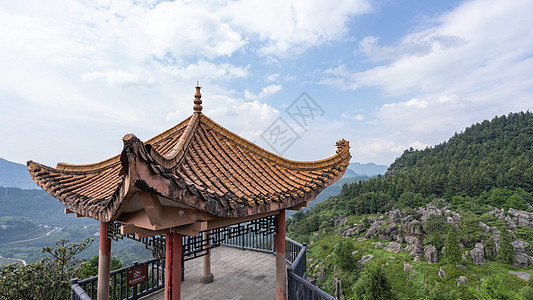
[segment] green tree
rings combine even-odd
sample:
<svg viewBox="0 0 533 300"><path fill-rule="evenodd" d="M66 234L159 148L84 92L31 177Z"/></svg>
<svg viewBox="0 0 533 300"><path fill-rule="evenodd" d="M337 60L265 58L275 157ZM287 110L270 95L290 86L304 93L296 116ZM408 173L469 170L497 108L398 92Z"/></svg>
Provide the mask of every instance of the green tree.
<svg viewBox="0 0 533 300"><path fill-rule="evenodd" d="M506 227L500 229L501 233L500 235L499 248L497 256L498 261L504 263L510 263L514 261L514 248L511 243L512 242L512 238L510 234L507 229Z"/></svg>
<svg viewBox="0 0 533 300"><path fill-rule="evenodd" d="M512 208L520 210L527 210L528 207L527 207L526 203L522 197L515 193L516 194L514 194L508 198L504 207L507 209L510 208Z"/></svg>
<svg viewBox="0 0 533 300"><path fill-rule="evenodd" d="M450 229L448 232L445 245L444 254L445 258L447 258L450 263L454 263L455 264L460 262L461 260L461 253L459 248L456 234L454 229Z"/></svg>
<svg viewBox="0 0 533 300"><path fill-rule="evenodd" d="M489 237L486 242L485 245L485 249L484 247L486 259L489 260L493 261L497 258L496 244L493 238L491 237Z"/></svg>
<svg viewBox="0 0 533 300"><path fill-rule="evenodd" d="M479 216L471 213L463 213L461 216L459 235L459 238L463 244L468 247L473 247L475 243L481 239L482 234L481 227L477 224L479 224L480 220Z"/></svg>
<svg viewBox="0 0 533 300"><path fill-rule="evenodd" d="M397 297L393 290L385 273L381 267L376 263L367 263L364 270L362 276L358 280L353 287L353 292L355 299L369 300L392 299L397 299Z"/></svg>
<svg viewBox="0 0 533 300"><path fill-rule="evenodd" d="M370 220L366 217L364 219L363 217L362 223L364 227L364 228L368 228L372 225L371 224Z"/></svg>
<svg viewBox="0 0 533 300"><path fill-rule="evenodd" d="M480 300L498 300L517 299L517 294L504 285L500 277L495 275L492 275L484 278L483 277L483 281L478 290L475 294L476 298Z"/></svg>
<svg viewBox="0 0 533 300"><path fill-rule="evenodd" d="M343 271L350 272L354 269L355 265L355 260L352 254L354 250L354 247L350 240L342 240L335 249L336 258L335 261L336 265L340 267Z"/></svg>
<svg viewBox="0 0 533 300"><path fill-rule="evenodd" d="M92 277L98 275L98 269L99 257L100 256L96 255L84 263L82 263L80 271L78 278L83 279ZM119 258L113 257L111 257L110 262L110 270L112 271L117 269L122 268L123 265Z"/></svg>
<svg viewBox="0 0 533 300"><path fill-rule="evenodd" d="M83 240L78 243L71 243L67 240L62 239L57 242L55 246L47 247L43 248L41 252L49 254L52 258L46 258L29 265L21 266L11 264L0 270L0 298L9 299L23 299L34 300L48 299L52 300L59 299L66 299L70 298L70 279L78 276L81 261L75 257L92 243L93 239L87 239Z"/></svg>

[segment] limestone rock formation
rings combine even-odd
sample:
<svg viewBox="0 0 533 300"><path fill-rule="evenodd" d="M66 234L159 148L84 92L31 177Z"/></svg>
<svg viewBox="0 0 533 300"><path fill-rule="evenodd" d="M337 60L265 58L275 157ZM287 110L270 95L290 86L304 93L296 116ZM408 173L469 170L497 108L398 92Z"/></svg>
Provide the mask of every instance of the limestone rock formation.
<svg viewBox="0 0 533 300"><path fill-rule="evenodd" d="M463 276L459 276L459 280L457 284L457 286L463 285L463 284L467 283L467 277Z"/></svg>
<svg viewBox="0 0 533 300"><path fill-rule="evenodd" d="M370 254L368 255L364 255L361 259L357 261L356 266L359 269L363 267L364 265L365 264L372 259L373 259L374 256Z"/></svg>
<svg viewBox="0 0 533 300"><path fill-rule="evenodd" d="M512 217L513 220L519 225L528 226L533 227L533 213L522 211L517 210L512 208L509 208L508 212Z"/></svg>
<svg viewBox="0 0 533 300"><path fill-rule="evenodd" d="M424 255L429 264L437 263L438 261L438 252L436 247L432 245L431 245L424 247Z"/></svg>
<svg viewBox="0 0 533 300"><path fill-rule="evenodd" d="M412 269L412 265L408 263L405 261L403 263L404 267L403 270L406 271L410 270Z"/></svg>
<svg viewBox="0 0 533 300"><path fill-rule="evenodd" d="M485 258L485 254L483 245L481 243L477 243L473 249L471 250L470 251L470 255L472 259L474 264L479 265L483 264L486 262Z"/></svg>
<svg viewBox="0 0 533 300"><path fill-rule="evenodd" d="M432 204L428 204L424 207L420 207L417 209L417 213L421 216L420 219L421 222L423 222L432 215L441 215L442 213L441 209L438 208Z"/></svg>
<svg viewBox="0 0 533 300"><path fill-rule="evenodd" d="M340 299L338 300L344 299L342 284L341 280L337 278L334 278L333 281L334 287L335 285L335 290L334 294L336 299Z"/></svg>
<svg viewBox="0 0 533 300"><path fill-rule="evenodd" d="M402 218L402 212L398 209L394 209L384 214L388 217L389 217L389 223L393 223L392 224L401 222Z"/></svg>
<svg viewBox="0 0 533 300"><path fill-rule="evenodd" d="M529 264L531 260L533 263L533 257L532 257L528 255L529 249L529 243L520 240L516 240L511 243L511 244L514 248L515 256L515 261L510 264L514 266L521 268L526 268Z"/></svg>
<svg viewBox="0 0 533 300"><path fill-rule="evenodd" d="M446 272L441 268L440 267L438 274L439 277L442 278L445 276Z"/></svg>
<svg viewBox="0 0 533 300"><path fill-rule="evenodd" d="M398 253L402 250L402 246L399 244L395 242L390 242L384 249L388 251L395 252L393 253Z"/></svg>

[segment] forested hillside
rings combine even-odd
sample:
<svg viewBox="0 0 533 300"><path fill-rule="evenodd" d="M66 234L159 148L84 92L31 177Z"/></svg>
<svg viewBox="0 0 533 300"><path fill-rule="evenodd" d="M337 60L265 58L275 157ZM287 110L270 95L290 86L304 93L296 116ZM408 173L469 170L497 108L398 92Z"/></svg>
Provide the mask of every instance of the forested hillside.
<svg viewBox="0 0 533 300"><path fill-rule="evenodd" d="M524 209L527 201L532 201L533 183L533 114L529 112L521 112L499 117L473 125L460 134L456 134L446 142L424 150L406 150L390 167L385 176L381 176L362 182L345 185L339 195L325 202L314 211L329 210L347 214L359 214L384 212L394 208L417 207L430 202L434 199L441 198L454 205L473 206L488 204L498 207ZM519 196L509 200L509 196L515 194Z"/></svg>
<svg viewBox="0 0 533 300"><path fill-rule="evenodd" d="M533 239L533 113L521 111L473 125L443 143L423 150L407 149L390 167L386 174L369 180L344 185L340 194L332 197L306 212L299 212L287 221L288 235L302 242L309 242L309 257L308 274L318 280L318 285L339 298L358 299L411 299L415 298L438 299L533 299L533 287L527 283L532 272L527 269L533 262L529 247Z"/></svg>

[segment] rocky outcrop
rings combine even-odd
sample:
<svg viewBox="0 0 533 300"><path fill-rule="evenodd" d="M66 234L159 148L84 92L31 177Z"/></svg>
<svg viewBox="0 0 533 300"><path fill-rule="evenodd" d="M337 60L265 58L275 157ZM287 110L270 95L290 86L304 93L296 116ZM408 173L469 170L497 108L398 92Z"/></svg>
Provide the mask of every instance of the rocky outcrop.
<svg viewBox="0 0 533 300"><path fill-rule="evenodd" d="M347 217L343 215L337 215L339 216L335 216L332 221L333 225L333 227L337 227L336 226L345 224L347 220Z"/></svg>
<svg viewBox="0 0 533 300"><path fill-rule="evenodd" d="M417 212L420 216L420 221L423 222L432 215L441 215L443 211L432 204L427 204L426 207L419 207L417 210Z"/></svg>
<svg viewBox="0 0 533 300"><path fill-rule="evenodd" d="M405 225L402 224L402 228L405 233L409 235L420 235L422 234L422 230L423 228L421 222L417 220L413 220L408 223L405 223Z"/></svg>
<svg viewBox="0 0 533 300"><path fill-rule="evenodd" d="M407 236L404 238L404 242L405 242L409 245L404 249L411 252L410 253L411 255L415 255L422 254L423 252L423 248L417 236Z"/></svg>
<svg viewBox="0 0 533 300"><path fill-rule="evenodd" d="M361 259L357 261L356 266L359 269L363 267L364 265L365 264L372 259L373 259L374 256L370 254L368 255L364 255Z"/></svg>
<svg viewBox="0 0 533 300"><path fill-rule="evenodd" d="M457 286L459 286L467 283L467 277L463 276L459 276L459 280L457 284Z"/></svg>
<svg viewBox="0 0 533 300"><path fill-rule="evenodd" d="M529 264L533 264L533 257L532 257L528 255L529 251L529 243L519 240L514 241L510 244L514 247L515 257L514 255L515 261L510 264L514 266L521 268L526 268Z"/></svg>
<svg viewBox="0 0 533 300"><path fill-rule="evenodd" d="M440 267L438 274L439 277L442 278L445 276L446 272L441 268Z"/></svg>
<svg viewBox="0 0 533 300"><path fill-rule="evenodd" d="M424 255L429 264L433 264L438 262L438 252L436 247L432 245L431 245L424 247Z"/></svg>
<svg viewBox="0 0 533 300"><path fill-rule="evenodd" d="M405 261L403 263L404 267L403 270L406 271L410 270L412 269L412 265L408 263Z"/></svg>
<svg viewBox="0 0 533 300"><path fill-rule="evenodd" d="M503 208L500 209L496 208L493 210L488 212L488 214L491 214L495 216L499 219L505 219L506 215L505 216L505 212Z"/></svg>
<svg viewBox="0 0 533 300"><path fill-rule="evenodd" d="M389 218L389 223L393 223L392 224L401 222L403 216L402 212L398 209L394 209L384 214Z"/></svg>
<svg viewBox="0 0 533 300"><path fill-rule="evenodd" d="M365 238L371 238L375 236L381 228L381 226L380 222L376 221L377 222L372 223L370 227L368 229L366 235L365 233ZM369 218L370 220L370 217Z"/></svg>
<svg viewBox="0 0 533 300"><path fill-rule="evenodd" d="M355 224L351 227L346 228L342 231L343 238L350 238L350 237L358 235L366 230L362 224Z"/></svg>
<svg viewBox="0 0 533 300"><path fill-rule="evenodd" d="M414 262L416 262L420 261L420 256L418 255L416 255L413 259Z"/></svg>
<svg viewBox="0 0 533 300"><path fill-rule="evenodd" d="M338 300L344 299L342 284L341 280L337 278L334 278L333 281L334 287L335 285L335 290L334 294L336 299L340 299Z"/></svg>
<svg viewBox="0 0 533 300"><path fill-rule="evenodd" d="M473 249L471 250L470 251L470 255L474 264L478 265L485 264L486 260L485 259L485 254L483 245L481 243L477 243Z"/></svg>
<svg viewBox="0 0 533 300"><path fill-rule="evenodd" d="M530 278L530 274L526 272L516 271L507 271L511 274L515 275L521 279L526 281L529 282Z"/></svg>
<svg viewBox="0 0 533 300"><path fill-rule="evenodd" d="M409 246L411 247L410 254L413 255L418 255L423 253L423 247L419 240L417 239Z"/></svg>
<svg viewBox="0 0 533 300"><path fill-rule="evenodd" d="M395 252L393 253L398 253L402 250L402 246L399 244L395 242L390 242L384 249L388 251Z"/></svg>
<svg viewBox="0 0 533 300"><path fill-rule="evenodd" d="M528 226L533 227L533 213L522 211L517 210L512 208L509 208L508 213L512 216L512 220L516 222L519 225Z"/></svg>
<svg viewBox="0 0 533 300"><path fill-rule="evenodd" d="M383 243L381 242L372 242L372 245L374 245L374 248L383 248Z"/></svg>
<svg viewBox="0 0 533 300"><path fill-rule="evenodd" d="M324 279L326 276L326 272L327 272L329 268L327 267L325 267L321 269L320 270L317 275L317 279L320 280Z"/></svg>
<svg viewBox="0 0 533 300"><path fill-rule="evenodd" d="M465 251L462 255L462 260L466 261L468 260L469 252L470 251Z"/></svg>

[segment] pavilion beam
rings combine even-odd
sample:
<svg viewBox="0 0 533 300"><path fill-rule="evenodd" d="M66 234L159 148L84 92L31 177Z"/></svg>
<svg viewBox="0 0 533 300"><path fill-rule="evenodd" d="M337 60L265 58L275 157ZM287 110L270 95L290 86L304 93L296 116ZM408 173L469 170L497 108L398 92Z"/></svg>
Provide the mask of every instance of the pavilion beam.
<svg viewBox="0 0 533 300"><path fill-rule="evenodd" d="M111 239L110 241L107 234L108 230L108 222L100 222L99 256L98 273L98 277L97 300L108 300L109 298L110 270Z"/></svg>
<svg viewBox="0 0 533 300"><path fill-rule="evenodd" d="M165 300L179 300L181 293L181 276L182 254L182 235L171 231L166 234L165 273Z"/></svg>
<svg viewBox="0 0 533 300"><path fill-rule="evenodd" d="M279 211L279 213L276 217L276 225L277 229L275 237L276 237L276 300L286 300L286 267L285 254L286 250L285 241L285 209Z"/></svg>
<svg viewBox="0 0 533 300"><path fill-rule="evenodd" d="M161 204L156 195L145 192L139 192L139 196L142 202L145 211L152 226L153 225L161 225L162 218L163 214L163 208Z"/></svg>

